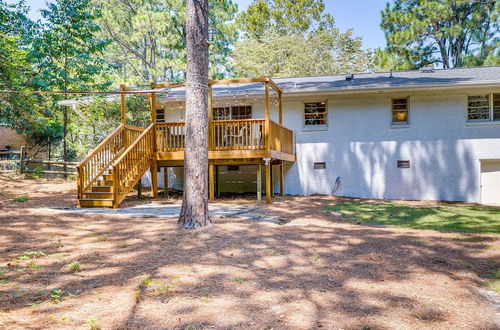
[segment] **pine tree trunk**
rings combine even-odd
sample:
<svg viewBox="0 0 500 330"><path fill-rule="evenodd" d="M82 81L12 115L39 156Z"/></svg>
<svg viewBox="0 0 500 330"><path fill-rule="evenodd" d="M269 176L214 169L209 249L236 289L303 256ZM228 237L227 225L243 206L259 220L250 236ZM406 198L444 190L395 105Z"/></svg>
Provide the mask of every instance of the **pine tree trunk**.
<svg viewBox="0 0 500 330"><path fill-rule="evenodd" d="M208 215L208 94L208 0L186 0L186 7L187 16L186 21L187 62L186 107L186 133L184 159L184 190L182 207L178 223L180 227L189 229L206 227L212 225Z"/></svg>

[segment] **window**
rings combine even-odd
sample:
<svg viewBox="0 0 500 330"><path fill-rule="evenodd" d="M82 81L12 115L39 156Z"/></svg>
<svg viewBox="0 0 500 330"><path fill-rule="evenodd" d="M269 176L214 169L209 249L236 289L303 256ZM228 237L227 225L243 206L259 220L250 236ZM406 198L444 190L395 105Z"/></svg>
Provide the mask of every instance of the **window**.
<svg viewBox="0 0 500 330"><path fill-rule="evenodd" d="M468 96L467 111L467 117L468 121L500 121L500 94L487 94L483 95L478 95Z"/></svg>
<svg viewBox="0 0 500 330"><path fill-rule="evenodd" d="M410 168L410 161L408 160L398 160L397 163L397 168Z"/></svg>
<svg viewBox="0 0 500 330"><path fill-rule="evenodd" d="M304 122L305 126L327 125L327 113L326 102L314 102L312 103L304 103Z"/></svg>
<svg viewBox="0 0 500 330"><path fill-rule="evenodd" d="M156 112L156 121L159 122L165 122L165 110L163 109L157 109Z"/></svg>
<svg viewBox="0 0 500 330"><path fill-rule="evenodd" d="M392 99L392 124L398 125L399 124L408 124L408 98L401 98L399 99Z"/></svg>
<svg viewBox="0 0 500 330"><path fill-rule="evenodd" d="M247 119L252 119L252 106L227 106L225 107L213 107L213 120L226 120Z"/></svg>

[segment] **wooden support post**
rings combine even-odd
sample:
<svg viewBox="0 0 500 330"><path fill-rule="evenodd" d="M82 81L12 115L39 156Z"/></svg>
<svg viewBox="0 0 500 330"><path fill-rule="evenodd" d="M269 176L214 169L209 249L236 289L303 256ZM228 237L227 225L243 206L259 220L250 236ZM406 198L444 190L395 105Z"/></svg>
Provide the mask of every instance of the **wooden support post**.
<svg viewBox="0 0 500 330"><path fill-rule="evenodd" d="M269 82L265 81L267 82L264 82L265 88L265 130L264 134L265 138L265 148L268 149L270 148L269 134L270 126L270 107L269 86Z"/></svg>
<svg viewBox="0 0 500 330"><path fill-rule="evenodd" d="M268 161L265 166L266 178L266 203L271 203L271 165L270 161Z"/></svg>
<svg viewBox="0 0 500 330"><path fill-rule="evenodd" d="M261 202L262 198L262 180L261 176L262 170L262 166L260 162L257 166L257 198L258 202Z"/></svg>
<svg viewBox="0 0 500 330"><path fill-rule="evenodd" d="M154 198L158 198L158 179L157 181L158 174L158 170L156 158L152 160L151 169L150 167L151 171L152 191L153 195Z"/></svg>
<svg viewBox="0 0 500 330"><path fill-rule="evenodd" d="M168 177L168 167L164 167L163 181L164 185L164 197L168 197L169 184Z"/></svg>
<svg viewBox="0 0 500 330"><path fill-rule="evenodd" d="M284 197L284 161L282 160L280 162L279 169L279 173L280 191L280 196Z"/></svg>
<svg viewBox="0 0 500 330"><path fill-rule="evenodd" d="M283 110L282 103L282 93L280 92L278 93L279 101L279 109L278 107L279 113L279 123L280 125L284 124L282 122L282 108Z"/></svg>
<svg viewBox="0 0 500 330"><path fill-rule="evenodd" d="M214 166L213 164L209 164L209 200L213 201L215 198L215 193L214 176Z"/></svg>
<svg viewBox="0 0 500 330"><path fill-rule="evenodd" d="M141 199L142 195L142 184L141 179L143 178L139 179L138 184L137 182L137 187L138 199Z"/></svg>
<svg viewBox="0 0 500 330"><path fill-rule="evenodd" d="M156 93L151 93L150 98L150 103L151 119L151 123L157 122L156 121L157 116L156 113ZM155 83L151 83L151 89L155 89L156 88L156 84Z"/></svg>
<svg viewBox="0 0 500 330"><path fill-rule="evenodd" d="M126 97L125 93L120 95L121 99L121 122L122 124L126 124ZM126 89L125 85L121 83L120 87L120 91L124 92Z"/></svg>
<svg viewBox="0 0 500 330"><path fill-rule="evenodd" d="M208 89L208 150L213 150L214 142L213 144L214 136L212 120L213 122L212 98L212 86L209 82Z"/></svg>
<svg viewBox="0 0 500 330"><path fill-rule="evenodd" d="M217 197L220 198L220 194L219 181L219 166L217 165L215 165L215 186Z"/></svg>
<svg viewBox="0 0 500 330"><path fill-rule="evenodd" d="M22 174L24 170L24 163L23 165L24 159L24 148L26 147L22 146L20 148L20 162L19 166L20 174Z"/></svg>

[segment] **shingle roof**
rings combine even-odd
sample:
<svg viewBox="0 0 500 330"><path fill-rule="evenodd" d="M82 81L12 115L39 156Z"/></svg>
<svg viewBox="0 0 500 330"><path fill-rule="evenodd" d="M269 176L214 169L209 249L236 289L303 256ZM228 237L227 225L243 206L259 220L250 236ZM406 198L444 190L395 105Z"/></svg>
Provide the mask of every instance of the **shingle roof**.
<svg viewBox="0 0 500 330"><path fill-rule="evenodd" d="M430 72L417 70L413 71L396 71L392 73L387 72L365 73L354 74L354 79L347 81L345 75L332 75L305 77L272 78L283 90L285 95L308 93L345 92L344 91L360 92L374 90L435 87L453 87L481 85L500 85L500 66L491 66L489 67L459 68L451 69L435 69ZM247 84L215 85L213 89L213 97L222 97L254 95L263 96L263 88L261 83ZM175 88L169 94L168 100L184 99L184 88Z"/></svg>

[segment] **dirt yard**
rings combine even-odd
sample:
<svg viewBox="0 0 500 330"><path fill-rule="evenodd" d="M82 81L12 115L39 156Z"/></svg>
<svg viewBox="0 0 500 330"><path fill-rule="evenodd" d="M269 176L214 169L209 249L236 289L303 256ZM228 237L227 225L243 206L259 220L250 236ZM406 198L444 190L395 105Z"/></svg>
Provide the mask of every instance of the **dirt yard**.
<svg viewBox="0 0 500 330"><path fill-rule="evenodd" d="M332 197L295 197L275 202L272 206L260 205L289 221L284 225L233 218L213 218L215 226L205 230L189 231L177 229L175 218L121 218L113 215L55 214L40 207L74 207L76 191L73 182L30 180L0 176L0 329L11 329L320 329L500 329L499 308L493 302L499 295L483 288L488 276L500 267L500 243L497 236L446 233L354 224L320 207L337 201ZM254 203L249 200L232 200L231 203ZM134 199L127 204L140 203Z"/></svg>

